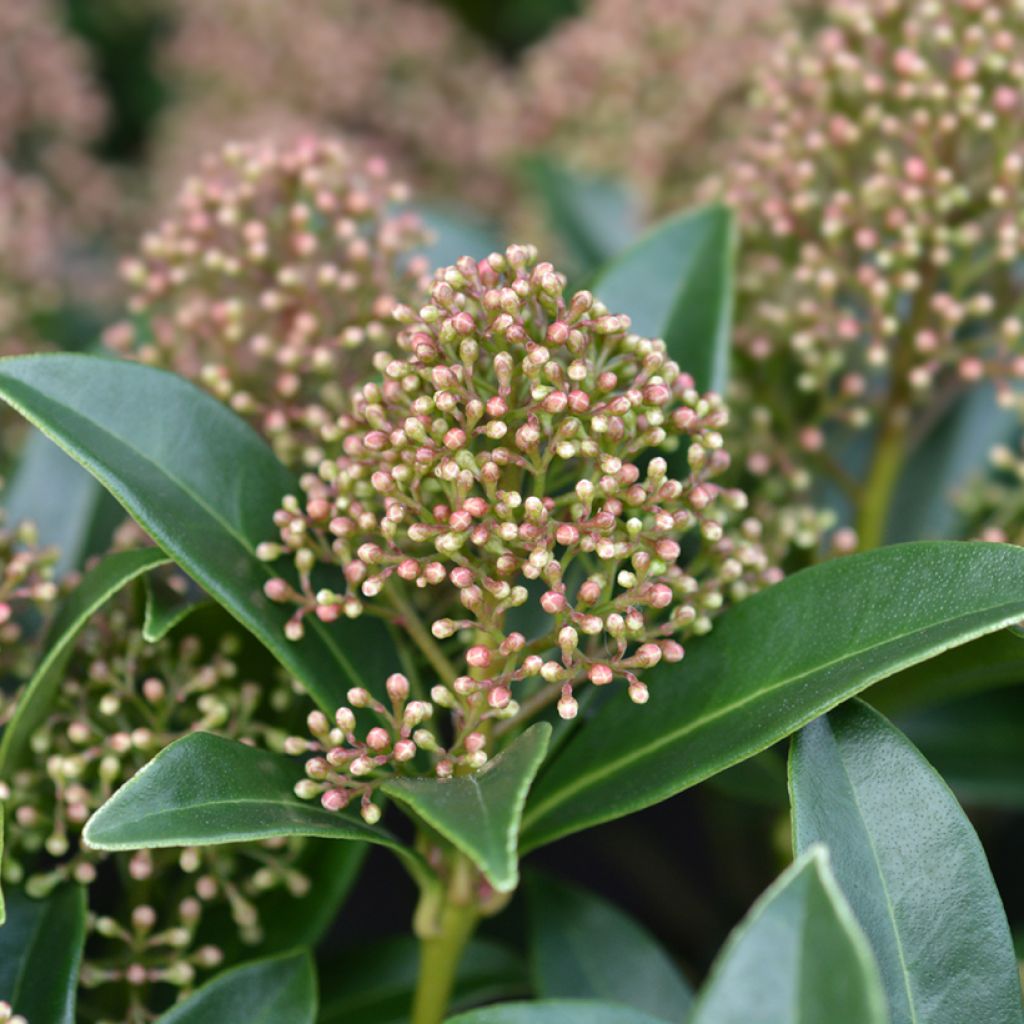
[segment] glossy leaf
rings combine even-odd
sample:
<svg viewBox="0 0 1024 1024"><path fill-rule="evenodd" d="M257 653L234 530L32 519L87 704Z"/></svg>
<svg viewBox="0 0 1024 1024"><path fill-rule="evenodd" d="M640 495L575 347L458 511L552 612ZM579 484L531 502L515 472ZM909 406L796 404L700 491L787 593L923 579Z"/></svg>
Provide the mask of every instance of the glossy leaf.
<svg viewBox="0 0 1024 1024"><path fill-rule="evenodd" d="M546 753L552 727L545 723L536 723L476 773L444 780L418 778L388 780L381 788L385 793L410 808L428 824L451 842L476 864L498 892L511 892L518 883L518 840L520 824L527 794Z"/></svg>
<svg viewBox="0 0 1024 1024"><path fill-rule="evenodd" d="M158 643L195 611L207 604L206 596L196 587L195 592L182 595L174 592L161 581L150 575L145 578L145 607L142 634L146 643Z"/></svg>
<svg viewBox="0 0 1024 1024"><path fill-rule="evenodd" d="M888 1017L879 973L866 940L831 873L826 849L817 844L800 857L763 895L729 937L713 967L687 1024L867 1024L886 1024Z"/></svg>
<svg viewBox="0 0 1024 1024"><path fill-rule="evenodd" d="M1020 984L1006 917L978 837L948 788L915 748L876 711L854 701L804 729L794 742L790 761L795 847L800 850L823 841L832 849L835 874L872 945L882 973L894 1024L961 1024L972 1020L1019 1024L1022 1016Z"/></svg>
<svg viewBox="0 0 1024 1024"><path fill-rule="evenodd" d="M604 269L593 283L593 292L614 312L629 312L633 330L641 336L664 339L671 355L685 371L693 375L699 389L723 392L727 384L733 309L733 273L736 245L734 217L726 207L715 205L677 213L653 229Z"/></svg>
<svg viewBox="0 0 1024 1024"><path fill-rule="evenodd" d="M471 1011L449 1019L448 1024L663 1024L658 1019L635 1009L615 1004L585 1000L551 1000L545 1001L500 1004Z"/></svg>
<svg viewBox="0 0 1024 1024"><path fill-rule="evenodd" d="M46 718L63 678L63 672L72 653L75 639L90 619L107 601L130 581L160 565L167 564L168 559L162 551L153 548L114 553L108 556L82 578L81 582L62 605L49 631L44 645L45 655L18 700L15 712L0 741L0 778L18 766L35 728Z"/></svg>
<svg viewBox="0 0 1024 1024"><path fill-rule="evenodd" d="M577 171L568 167L553 157L535 156L525 162L526 175L546 210L548 222L563 245L577 274L589 275L622 251L636 237L641 221L639 203L622 182Z"/></svg>
<svg viewBox="0 0 1024 1024"><path fill-rule="evenodd" d="M1024 640L1015 629L1009 628L978 639L948 651L935 658L914 666L887 681L886 685L871 691L869 702L883 713L890 716L906 711L945 703L955 698L1024 682Z"/></svg>
<svg viewBox="0 0 1024 1024"><path fill-rule="evenodd" d="M43 434L33 430L24 444L17 467L4 491L2 504L8 525L28 520L36 524L40 546L56 548L59 554L54 570L58 577L80 566L89 548L90 536L104 493L96 480Z"/></svg>
<svg viewBox="0 0 1024 1024"><path fill-rule="evenodd" d="M317 984L312 958L304 951L241 965L220 973L158 1019L158 1024L314 1024L317 1013Z"/></svg>
<svg viewBox="0 0 1024 1024"><path fill-rule="evenodd" d="M340 954L336 962L328 961L321 969L321 1008L317 1024L407 1024L418 972L420 955L418 941L412 936L398 936L375 942L362 942ZM528 989L523 961L504 946L482 939L472 939L460 959L451 1004L451 1012L494 1000L523 995Z"/></svg>
<svg viewBox="0 0 1024 1024"><path fill-rule="evenodd" d="M85 936L86 908L85 889L76 885L60 886L44 900L32 900L19 890L7 893L8 914L6 922L0 930L0 998L11 1003L14 1012L20 1014L33 1024L74 1024L78 973Z"/></svg>
<svg viewBox="0 0 1024 1024"><path fill-rule="evenodd" d="M1024 550L1006 545L932 542L897 546L840 559L802 571L726 613L708 636L691 644L682 664L660 666L649 675L651 700L643 707L612 699L569 740L534 786L524 818L524 849L530 849L580 829L624 815L663 800L768 747L867 686L953 646L1004 627L1024 616Z"/></svg>
<svg viewBox="0 0 1024 1024"><path fill-rule="evenodd" d="M173 742L122 786L88 821L83 833L86 844L96 849L111 850L211 845L295 835L372 842L392 848L413 868L418 858L380 826L370 827L352 815L326 811L318 802L299 800L293 793L294 784L303 776L301 766L284 757L208 733L196 732Z"/></svg>
<svg viewBox="0 0 1024 1024"><path fill-rule="evenodd" d="M962 801L972 806L986 806L1024 809L1024 693L1018 688L975 694L939 705L905 712L895 718L894 723L915 745Z"/></svg>
<svg viewBox="0 0 1024 1024"><path fill-rule="evenodd" d="M679 1022L692 1002L692 990L670 957L650 934L630 916L598 896L576 886L540 875L527 879L531 972L536 993L540 998L580 998L619 1003L643 1011L663 1021Z"/></svg>
<svg viewBox="0 0 1024 1024"><path fill-rule="evenodd" d="M84 355L57 354L8 358L0 362L0 395L93 474L173 559L262 642L329 712L342 703L349 684L377 687L397 667L388 633L379 620L341 621L328 628L312 617L302 643L286 642L282 630L290 612L266 600L261 587L272 574L287 571L281 562L272 569L255 558L256 544L273 536L272 516L284 494L297 490L295 481L253 430L215 399L173 374L129 362Z"/></svg>

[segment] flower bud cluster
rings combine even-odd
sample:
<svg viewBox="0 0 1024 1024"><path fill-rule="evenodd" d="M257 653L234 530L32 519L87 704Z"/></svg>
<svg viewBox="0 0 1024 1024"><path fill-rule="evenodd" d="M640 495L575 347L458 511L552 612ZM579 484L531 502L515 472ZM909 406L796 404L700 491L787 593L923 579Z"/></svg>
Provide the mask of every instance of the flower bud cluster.
<svg viewBox="0 0 1024 1024"><path fill-rule="evenodd" d="M752 118L737 158L715 191L738 208L744 238L737 337L738 375L747 397L733 403L745 416L737 439L759 436L745 446L745 467L757 478L784 476L797 493L821 476L848 486L829 459L847 434L874 429L905 435L909 444L962 393L984 379L994 382L1003 403L1014 404L1014 385L1024 378L1019 282L1014 278L1024 249L1024 216L1018 201L1024 166L1024 3L963 0L835 0L811 43L796 35L784 42L758 81Z"/></svg>
<svg viewBox="0 0 1024 1024"><path fill-rule="evenodd" d="M24 663L32 654L23 642L25 638L26 618L46 617L59 595L59 588L53 577L53 567L57 556L55 550L39 549L37 532L33 523L26 521L9 528L4 525L3 513L0 509L0 670L5 674L16 674L26 667ZM4 695L0 693L0 724L14 705L5 706Z"/></svg>
<svg viewBox="0 0 1024 1024"><path fill-rule="evenodd" d="M429 759L437 778L450 778L460 766L472 772L488 762L483 732L466 731L462 716L454 715L455 738L447 749L431 727L435 709L430 701L410 700L410 684L406 676L395 672L385 683L389 706L384 705L363 688L351 688L347 694L349 705L336 709L333 725L321 711L311 711L306 722L312 740L297 736L286 739L285 751L295 755L315 753L305 764L306 778L295 785L296 795L303 799L319 798L325 810L341 811L358 798L361 816L371 826L379 821L382 809L372 801L374 790L391 776L416 770L413 762L421 753ZM366 710L377 722L359 738L356 710ZM436 686L440 707L449 708L455 706L445 686Z"/></svg>
<svg viewBox="0 0 1024 1024"><path fill-rule="evenodd" d="M406 187L392 180L384 160L360 161L339 142L307 137L288 146L273 143L227 144L184 184L173 213L142 239L138 256L125 261L121 271L131 289L130 318L109 329L105 339L112 349L193 378L248 419L270 439L281 460L293 465L323 457L313 443L323 425L332 422L343 406L347 386L365 374L373 352L392 341L395 331L390 312L395 300L411 296L427 266L411 252L426 240L419 218L407 209L391 209L407 199Z"/></svg>
<svg viewBox="0 0 1024 1024"><path fill-rule="evenodd" d="M985 541L1003 543L1024 544L1024 441L1018 440L1016 448L1004 443L993 446L989 456L990 477L979 481L972 481L957 497L957 506L966 521L969 534Z"/></svg>
<svg viewBox="0 0 1024 1024"><path fill-rule="evenodd" d="M175 162L180 151L196 153L196 138L239 137L237 125L271 109L276 120L341 134L385 155L418 183L450 194L455 180L461 193L492 204L498 182L481 160L481 121L486 103L486 86L501 73L500 63L483 41L444 6L415 0L377 0L355 3L330 0L291 0L287 5L254 0L174 0L175 30L168 34L163 63L180 87L178 99L158 126L159 163Z"/></svg>
<svg viewBox="0 0 1024 1024"><path fill-rule="evenodd" d="M125 1002L124 1020L148 1020L153 986L164 984L190 989L199 972L217 966L223 956L217 948L202 945L196 930L205 913L230 914L244 943L257 943L264 937L258 903L265 892L283 889L298 898L311 887L301 859L305 840L295 839L221 847L106 853L83 847L80 835L87 819L122 784L166 745L192 730L206 730L282 750L286 733L280 722L296 699L289 685L240 680L235 656L238 639L227 635L213 652L192 634L148 644L135 624L136 618L127 594L89 623L76 643L61 690L47 720L33 732L25 758L0 784L0 801L7 821L2 883L23 886L29 896L40 899L65 880L91 886L106 862L114 860L124 887L113 904L106 893L102 916L91 913L81 982L84 987L116 986Z"/></svg>
<svg viewBox="0 0 1024 1024"><path fill-rule="evenodd" d="M513 687L530 679L552 693L564 718L576 715L575 687L624 680L632 700L643 704L649 695L640 676L659 663L683 658L682 638L708 631L718 610L777 578L756 539L760 525L744 516L746 495L714 481L730 464L720 436L728 414L719 396L701 393L669 357L663 342L637 337L625 316L613 314L587 291L566 295L564 279L530 247L515 245L478 262L468 258L438 271L426 302L418 311L403 305L395 313L403 325L396 352L375 358L381 378L353 391L352 408L323 436L334 453L303 478L304 498L290 497L276 515L281 543L263 545L263 557L292 554L301 582L297 591L279 577L267 584L268 597L298 605L288 633L296 639L308 613L326 622L362 614L365 601L398 610L396 620L408 627L409 607L430 613L429 636L420 646L454 647L458 661L441 689L448 707L458 708L471 732L483 718L514 712ZM324 563L342 568L345 590L314 589L311 572Z"/></svg>
<svg viewBox="0 0 1024 1024"><path fill-rule="evenodd" d="M658 209L669 209L691 199L687 190L715 165L715 158L755 68L766 57L785 0L632 0L591 0L577 16L565 20L528 50L515 74L498 82L480 127L496 156L520 160L523 150L554 153L578 169L631 182Z"/></svg>

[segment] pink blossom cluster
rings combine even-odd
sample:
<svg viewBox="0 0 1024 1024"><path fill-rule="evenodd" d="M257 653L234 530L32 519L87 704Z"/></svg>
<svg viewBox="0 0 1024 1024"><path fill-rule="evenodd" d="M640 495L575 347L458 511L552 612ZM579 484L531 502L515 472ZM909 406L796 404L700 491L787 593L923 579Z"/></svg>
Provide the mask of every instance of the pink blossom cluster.
<svg viewBox="0 0 1024 1024"><path fill-rule="evenodd" d="M814 480L830 480L857 505L890 489L902 462L959 396L982 380L994 381L1002 403L1014 404L1014 384L1024 378L1019 274L1024 222L1017 197L1024 168L1024 3L980 0L832 0L811 43L796 34L782 44L758 81L753 122L716 193L737 206L744 243L740 280L736 408L745 414L737 434L749 473L763 480L784 478L791 490L805 493ZM868 430L887 457L870 465L864 480L834 460L844 435Z"/></svg>
<svg viewBox="0 0 1024 1024"><path fill-rule="evenodd" d="M714 481L730 464L721 436L728 412L717 394L701 395L660 342L632 334L628 317L612 313L588 292L565 293L566 280L530 246L514 245L479 262L468 257L438 271L422 307L396 307L402 327L395 352L379 352L374 361L380 376L353 390L350 409L322 433L329 457L302 478L303 498L289 497L276 517L281 542L262 545L263 558L291 554L300 578L299 590L277 577L266 586L271 599L297 604L287 632L296 640L309 613L326 622L362 615L368 603L402 623L442 677L433 701L459 710L468 735L484 720L517 713L513 692L531 680L566 719L577 713L576 687L624 680L634 702L649 699L642 673L684 657L680 639L708 631L718 610L777 578L758 542L760 524L744 515L746 495ZM313 587L312 574L322 564L344 572L345 588ZM527 616L530 635L509 623ZM428 629L412 629L421 613L429 618Z"/></svg>
<svg viewBox="0 0 1024 1024"><path fill-rule="evenodd" d="M117 351L195 379L258 427L271 441L283 462L315 465L323 455L317 441L322 426L332 423L344 405L348 387L368 371L372 353L394 340L395 328L390 313L395 300L411 297L427 267L413 251L426 240L419 218L402 205L408 196L405 186L393 180L384 160L360 160L339 141L307 137L285 146L269 142L225 145L182 187L174 212L142 239L138 255L123 262L122 273L131 290L130 317L106 331L106 343Z"/></svg>

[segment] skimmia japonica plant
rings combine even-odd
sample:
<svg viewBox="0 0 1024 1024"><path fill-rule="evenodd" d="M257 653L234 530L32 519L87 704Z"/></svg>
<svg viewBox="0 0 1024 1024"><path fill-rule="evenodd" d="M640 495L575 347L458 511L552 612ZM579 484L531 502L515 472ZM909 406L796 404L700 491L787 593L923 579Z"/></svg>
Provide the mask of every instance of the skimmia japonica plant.
<svg viewBox="0 0 1024 1024"><path fill-rule="evenodd" d="M190 125L263 122L267 136L222 145L200 161L120 264L123 300L94 355L55 352L37 303L76 261L62 234L47 235L47 280L1 236L0 260L36 285L5 290L0 395L21 426L5 434L0 573L0 1021L435 1024L905 1024L1024 1023L1012 924L995 882L1012 881L1019 854L1024 565L1018 412L1024 294L1017 187L1024 151L1024 6L1017 0L787 0L732 12L702 2L642 4L655 32L598 2L510 61L437 7L401 0L363 19L312 0L285 18L261 0L233 0L219 15L177 0L167 68L185 83L156 155L188 150ZM41 0L3 45L42 82L85 72ZM458 198L520 225L550 210L537 244L507 242L416 197L392 164L443 197L446 178L463 175ZM637 185L652 210L710 196L632 238L622 204ZM59 194L69 169L52 155L17 188ZM53 116L12 89L0 126ZM277 109L258 105L277 67L293 69ZM266 87L242 69L269 53ZM387 25L409 18L409 39L389 43ZM452 92L456 120L424 98ZM188 97L198 73L211 81L202 104ZM669 928L675 916L698 922L700 934Z"/></svg>

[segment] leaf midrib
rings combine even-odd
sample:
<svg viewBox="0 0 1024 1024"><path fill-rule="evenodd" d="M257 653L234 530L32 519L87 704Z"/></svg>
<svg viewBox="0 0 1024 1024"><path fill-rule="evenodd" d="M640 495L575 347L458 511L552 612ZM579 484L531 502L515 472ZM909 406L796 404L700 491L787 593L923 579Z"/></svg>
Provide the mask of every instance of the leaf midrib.
<svg viewBox="0 0 1024 1024"><path fill-rule="evenodd" d="M532 823L543 818L551 808L558 806L603 778L617 773L630 764L640 760L700 729L782 688L799 683L809 677L857 659L872 651L880 651L919 634L934 630L963 619L1018 606L1002 603L937 621L893 637L879 644L858 649L763 688L710 714L696 719L676 731L664 734L642 748L632 748L627 756L605 760L601 767L579 775L573 783L562 788L555 795L527 810L522 823L523 831L527 831ZM950 641L921 656L900 661L883 675L870 678L865 686L888 676L905 667L917 663L967 641L994 631L1019 618L1018 613L1007 613L1007 620L990 628L983 628L961 639Z"/></svg>

